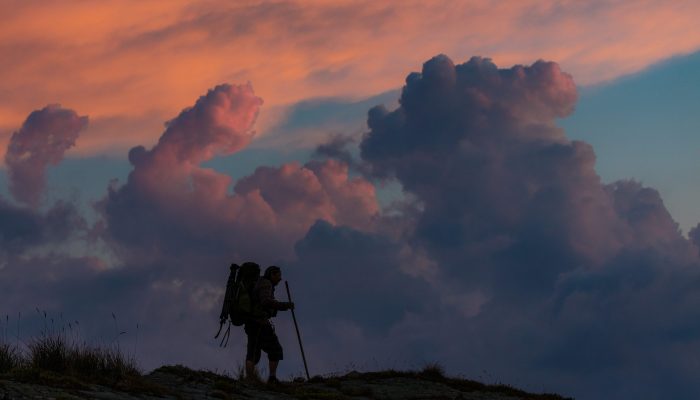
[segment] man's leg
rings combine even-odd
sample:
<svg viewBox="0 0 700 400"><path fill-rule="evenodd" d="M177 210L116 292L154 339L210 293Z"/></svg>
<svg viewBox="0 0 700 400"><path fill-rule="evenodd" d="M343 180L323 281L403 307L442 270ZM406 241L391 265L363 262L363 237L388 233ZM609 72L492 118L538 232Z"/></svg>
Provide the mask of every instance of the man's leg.
<svg viewBox="0 0 700 400"><path fill-rule="evenodd" d="M246 360L246 377L249 378L254 378L256 374L255 371L255 364L254 362L250 360Z"/></svg>
<svg viewBox="0 0 700 400"><path fill-rule="evenodd" d="M251 322L245 325L245 331L247 335L246 367L246 378L254 380L258 378L255 368L261 357L261 351L259 338L261 329L259 325Z"/></svg>
<svg viewBox="0 0 700 400"><path fill-rule="evenodd" d="M269 377L276 377L276 372L279 361L277 361L269 360Z"/></svg>
<svg viewBox="0 0 700 400"><path fill-rule="evenodd" d="M273 383L277 381L276 376L276 371L280 360L283 360L283 351L276 334L272 325L267 325L262 329L261 340L262 349L267 353L269 362L269 381Z"/></svg>

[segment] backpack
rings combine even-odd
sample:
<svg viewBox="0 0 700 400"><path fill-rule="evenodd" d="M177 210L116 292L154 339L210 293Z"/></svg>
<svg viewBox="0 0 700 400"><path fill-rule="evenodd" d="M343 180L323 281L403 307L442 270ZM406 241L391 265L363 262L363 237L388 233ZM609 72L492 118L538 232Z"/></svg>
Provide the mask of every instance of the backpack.
<svg viewBox="0 0 700 400"><path fill-rule="evenodd" d="M220 316L220 327L215 337L217 339L225 322L230 319L230 323L237 327L242 325L250 318L254 316L255 304L253 290L260 277L260 268L258 264L251 262L247 262L239 266L236 264L231 264L229 277L227 281L226 290ZM230 334L230 324L222 340L221 346L225 347L228 341L228 337Z"/></svg>

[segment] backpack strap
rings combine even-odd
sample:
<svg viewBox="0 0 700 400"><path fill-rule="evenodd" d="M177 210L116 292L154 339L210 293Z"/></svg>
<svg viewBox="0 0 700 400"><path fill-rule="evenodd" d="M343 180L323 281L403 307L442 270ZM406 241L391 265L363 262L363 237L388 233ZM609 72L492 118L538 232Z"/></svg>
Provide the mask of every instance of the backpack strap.
<svg viewBox="0 0 700 400"><path fill-rule="evenodd" d="M228 327L223 336L220 345L220 347L227 347L228 342L230 337L231 326L231 322L229 320L229 324Z"/></svg>
<svg viewBox="0 0 700 400"><path fill-rule="evenodd" d="M220 322L220 326L214 338L215 339L217 339L218 338L220 334L224 324L225 324L225 321L223 320L221 321Z"/></svg>
<svg viewBox="0 0 700 400"><path fill-rule="evenodd" d="M218 330L214 338L217 339L221 333L223 327L227 320L229 320L229 315L232 304L233 298L235 294L234 289L237 273L240 267L235 263L230 264L230 273L227 282L222 309L220 316L220 325ZM230 321L229 323L229 330L230 328Z"/></svg>

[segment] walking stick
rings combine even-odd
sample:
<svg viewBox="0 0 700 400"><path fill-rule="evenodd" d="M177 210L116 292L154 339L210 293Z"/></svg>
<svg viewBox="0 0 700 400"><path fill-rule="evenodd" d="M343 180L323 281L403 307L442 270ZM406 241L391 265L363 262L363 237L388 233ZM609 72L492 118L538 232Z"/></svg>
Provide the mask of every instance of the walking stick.
<svg viewBox="0 0 700 400"><path fill-rule="evenodd" d="M307 380L310 380L310 377L305 356L304 351L298 326L295 315L293 307L291 310L295 328L300 347L301 352L306 374L307 376ZM292 301L289 286L287 281L285 281L286 290L288 295L288 299L291 304Z"/></svg>

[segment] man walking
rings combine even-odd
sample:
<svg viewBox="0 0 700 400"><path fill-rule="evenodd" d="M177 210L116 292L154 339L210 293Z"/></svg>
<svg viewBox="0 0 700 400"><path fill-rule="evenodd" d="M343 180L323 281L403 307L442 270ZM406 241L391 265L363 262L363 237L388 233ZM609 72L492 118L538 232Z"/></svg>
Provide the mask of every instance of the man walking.
<svg viewBox="0 0 700 400"><path fill-rule="evenodd" d="M274 294L276 285L282 280L281 269L276 266L270 266L265 270L264 274L258 281L253 289L254 316L247 321L244 328L247 336L246 375L250 380L255 378L255 368L261 357L261 350L267 354L269 362L269 383L278 383L276 372L279 361L283 359L283 350L270 319L276 316L277 311L284 311L294 309L294 304L290 302L280 302L276 300Z"/></svg>

